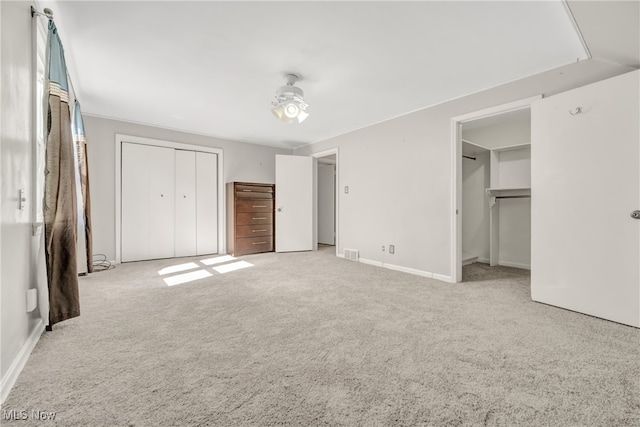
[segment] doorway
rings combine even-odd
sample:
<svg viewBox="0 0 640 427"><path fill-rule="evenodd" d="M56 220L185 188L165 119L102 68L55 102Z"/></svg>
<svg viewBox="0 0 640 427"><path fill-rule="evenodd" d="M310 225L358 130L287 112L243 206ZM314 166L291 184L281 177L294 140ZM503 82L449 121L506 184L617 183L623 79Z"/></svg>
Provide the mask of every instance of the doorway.
<svg viewBox="0 0 640 427"><path fill-rule="evenodd" d="M531 165L530 144L531 140L530 119L530 104L541 97L534 97L452 118L452 183L452 238L451 269L453 282L462 282L462 265L479 262L494 266L499 265L522 268L530 268L530 226Z"/></svg>
<svg viewBox="0 0 640 427"><path fill-rule="evenodd" d="M319 249L333 247L337 256L339 251L338 238L339 203L338 192L338 148L332 149L313 154L313 157L317 159L317 211L317 232Z"/></svg>

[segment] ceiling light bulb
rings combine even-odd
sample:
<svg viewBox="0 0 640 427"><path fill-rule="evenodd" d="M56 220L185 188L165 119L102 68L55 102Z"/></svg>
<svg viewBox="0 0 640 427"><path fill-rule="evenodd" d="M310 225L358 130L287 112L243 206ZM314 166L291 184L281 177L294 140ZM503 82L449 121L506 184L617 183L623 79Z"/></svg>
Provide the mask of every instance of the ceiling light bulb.
<svg viewBox="0 0 640 427"><path fill-rule="evenodd" d="M300 111L299 107L294 103L290 102L285 105L284 110L285 115L290 118L294 118L297 117Z"/></svg>

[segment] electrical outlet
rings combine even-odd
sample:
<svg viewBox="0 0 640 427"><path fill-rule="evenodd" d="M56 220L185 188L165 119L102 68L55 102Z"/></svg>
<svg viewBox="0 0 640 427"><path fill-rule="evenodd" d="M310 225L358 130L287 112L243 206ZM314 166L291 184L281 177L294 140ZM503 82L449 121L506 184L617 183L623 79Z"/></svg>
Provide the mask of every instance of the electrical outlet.
<svg viewBox="0 0 640 427"><path fill-rule="evenodd" d="M382 248L382 252L385 252L385 247L383 244Z"/></svg>
<svg viewBox="0 0 640 427"><path fill-rule="evenodd" d="M344 193L347 194L349 193L349 186L345 186L344 189Z"/></svg>
<svg viewBox="0 0 640 427"><path fill-rule="evenodd" d="M395 245L389 245L389 252L390 254L394 254L395 252Z"/></svg>

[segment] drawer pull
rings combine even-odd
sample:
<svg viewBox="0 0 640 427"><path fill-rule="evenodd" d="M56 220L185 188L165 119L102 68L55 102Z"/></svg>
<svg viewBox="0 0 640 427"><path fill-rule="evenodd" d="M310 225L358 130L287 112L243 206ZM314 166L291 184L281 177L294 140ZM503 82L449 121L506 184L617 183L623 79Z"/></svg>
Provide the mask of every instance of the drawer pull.
<svg viewBox="0 0 640 427"><path fill-rule="evenodd" d="M252 245L262 244L266 244L268 242L264 241L262 242L252 242Z"/></svg>
<svg viewBox="0 0 640 427"><path fill-rule="evenodd" d="M246 192L250 192L253 190L248 189L244 189L241 191Z"/></svg>
<svg viewBox="0 0 640 427"><path fill-rule="evenodd" d="M254 205L251 207L258 208L265 208L268 206L264 205Z"/></svg>
<svg viewBox="0 0 640 427"><path fill-rule="evenodd" d="M261 230L252 230L252 232L265 232L268 230L264 229L259 229Z"/></svg>
<svg viewBox="0 0 640 427"><path fill-rule="evenodd" d="M256 217L252 218L252 220L265 220L268 218L264 217Z"/></svg>

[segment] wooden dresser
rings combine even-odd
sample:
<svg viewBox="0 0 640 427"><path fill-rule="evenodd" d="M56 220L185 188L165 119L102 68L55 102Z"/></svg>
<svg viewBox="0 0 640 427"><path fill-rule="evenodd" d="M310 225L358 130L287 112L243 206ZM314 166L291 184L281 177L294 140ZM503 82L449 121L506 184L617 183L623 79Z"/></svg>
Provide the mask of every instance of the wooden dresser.
<svg viewBox="0 0 640 427"><path fill-rule="evenodd" d="M227 197L227 253L236 256L257 253L274 251L275 239L274 213L275 195L275 185L271 184L240 182L229 182L226 189Z"/></svg>

